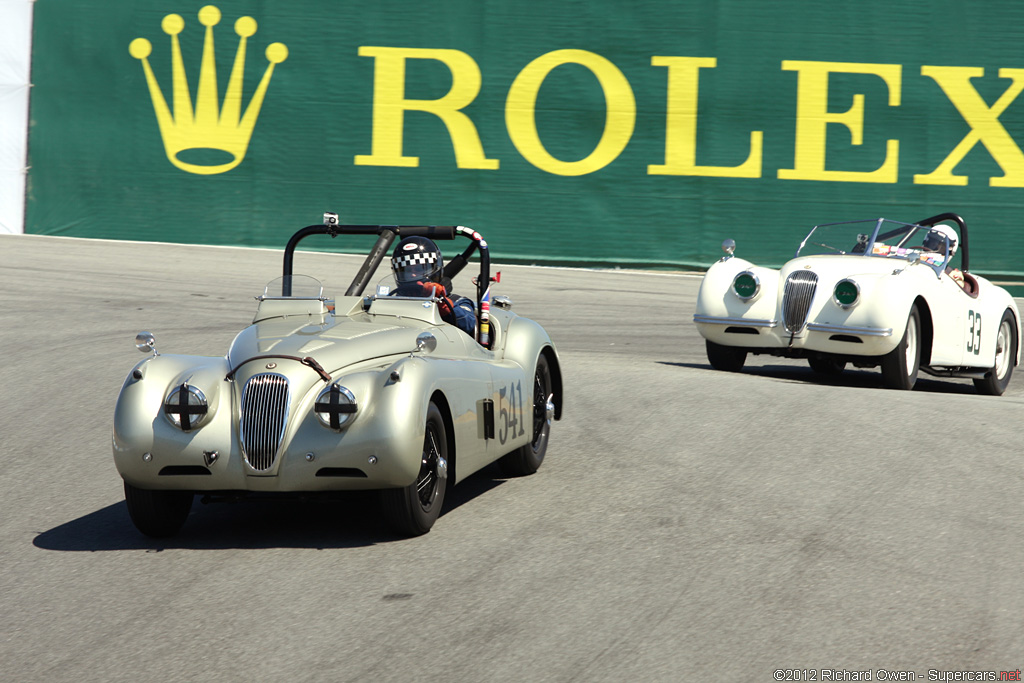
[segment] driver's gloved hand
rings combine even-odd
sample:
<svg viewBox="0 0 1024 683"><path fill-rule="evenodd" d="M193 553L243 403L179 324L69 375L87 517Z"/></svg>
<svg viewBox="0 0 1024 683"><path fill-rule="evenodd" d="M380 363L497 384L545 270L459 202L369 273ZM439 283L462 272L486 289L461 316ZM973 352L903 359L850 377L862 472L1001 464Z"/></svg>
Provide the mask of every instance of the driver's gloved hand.
<svg viewBox="0 0 1024 683"><path fill-rule="evenodd" d="M440 299L438 305L442 318L447 319L454 319L452 301L447 297L447 293L444 286L438 283L428 281L422 284L423 295L426 296L436 297Z"/></svg>

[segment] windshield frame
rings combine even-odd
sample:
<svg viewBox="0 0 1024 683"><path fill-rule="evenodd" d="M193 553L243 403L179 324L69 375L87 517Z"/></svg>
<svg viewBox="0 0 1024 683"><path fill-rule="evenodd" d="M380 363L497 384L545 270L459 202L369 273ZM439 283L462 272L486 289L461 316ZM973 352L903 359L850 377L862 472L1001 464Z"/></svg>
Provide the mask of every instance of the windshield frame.
<svg viewBox="0 0 1024 683"><path fill-rule="evenodd" d="M869 257L902 260L910 264L921 263L935 271L937 277L941 275L952 260L949 241L943 236L944 248L938 261L922 258L923 251L918 248L908 248L904 246L912 243L915 235L919 236L932 230L934 226L917 223L910 223L884 218L834 222L815 225L799 244L794 257L807 257L828 254L808 254L804 252L808 244L834 250L837 256ZM836 226L864 226L864 230L857 232L855 246L849 250L843 250L820 241L813 243L812 238L816 233L821 236L823 228L832 228ZM889 244L896 237L895 243Z"/></svg>
<svg viewBox="0 0 1024 683"><path fill-rule="evenodd" d="M314 300L327 301L322 282L318 279L312 276L301 274L289 274L275 277L265 286L263 294L257 297L257 301L272 300ZM315 290L317 294L311 294Z"/></svg>

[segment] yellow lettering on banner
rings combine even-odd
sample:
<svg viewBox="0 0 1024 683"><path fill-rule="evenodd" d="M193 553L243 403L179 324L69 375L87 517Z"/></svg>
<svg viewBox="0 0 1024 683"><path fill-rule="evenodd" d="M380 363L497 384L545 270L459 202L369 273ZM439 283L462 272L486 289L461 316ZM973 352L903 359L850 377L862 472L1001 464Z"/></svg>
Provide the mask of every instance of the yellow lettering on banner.
<svg viewBox="0 0 1024 683"><path fill-rule="evenodd" d="M886 145L886 160L878 170L866 172L832 171L825 170L826 128L829 123L838 123L847 127L851 134L851 145L862 145L863 138L864 94L855 94L850 110L842 113L827 112L829 73L860 73L880 76L889 87L888 105L900 106L901 78L901 65L783 60L782 70L798 71L797 115L794 169L778 169L778 177L784 179L855 182L896 183L898 170L898 140L888 139Z"/></svg>
<svg viewBox="0 0 1024 683"><path fill-rule="evenodd" d="M616 159L629 142L634 129L636 114L635 98L627 79L615 65L600 55L582 50L564 49L547 53L530 62L517 76L510 88L506 103L505 116L507 129L512 142L523 157L537 168L556 175L577 176L594 172L606 166ZM536 101L539 90L547 75L556 67L570 63L584 66L596 76L605 96L606 106L606 120L601 139L590 155L578 161L568 162L556 159L544 148L536 128Z"/></svg>
<svg viewBox="0 0 1024 683"><path fill-rule="evenodd" d="M1024 89L1024 70L1005 68L999 70L999 77L1012 79L1012 83L990 108L972 86L970 79L984 76L984 68L923 66L920 73L935 80L972 129L938 167L930 174L914 174L914 184L968 185L968 176L953 175L953 170L979 141L983 143L988 151L1004 172L1003 176L989 178L989 186L1008 187L1024 187L1024 155L998 118Z"/></svg>
<svg viewBox="0 0 1024 683"><path fill-rule="evenodd" d="M668 67L668 87L665 150L665 164L649 165L647 169L648 174L754 178L761 178L763 131L752 131L750 137L751 150L745 162L736 167L696 166L696 141L697 133L699 68L716 68L717 58L670 57L654 56L651 61L652 65Z"/></svg>
<svg viewBox="0 0 1024 683"><path fill-rule="evenodd" d="M461 110L473 101L479 92L481 84L481 72L476 62L464 52L450 49L427 49L360 46L358 56L375 57L373 121L371 147L371 155L355 155L354 164L359 165L418 167L419 157L403 155L404 111L422 111L435 115L443 121L451 137L458 168L494 170L500 168L498 159L486 159L475 124ZM452 73L452 86L447 94L436 100L405 99L405 68L407 59L432 59L444 63Z"/></svg>

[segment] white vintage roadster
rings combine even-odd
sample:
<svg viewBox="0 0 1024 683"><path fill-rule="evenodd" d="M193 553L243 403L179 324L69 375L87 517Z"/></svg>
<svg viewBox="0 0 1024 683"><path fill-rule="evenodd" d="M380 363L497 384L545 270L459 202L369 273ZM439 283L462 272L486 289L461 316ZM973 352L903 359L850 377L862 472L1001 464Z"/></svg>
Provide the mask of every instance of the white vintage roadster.
<svg viewBox="0 0 1024 683"><path fill-rule="evenodd" d="M815 371L837 375L848 363L858 367L881 367L884 385L896 389L912 390L920 370L934 376L971 378L981 394L1002 395L1020 357L1020 315L1012 296L1004 289L968 271L968 230L961 216L945 213L914 223L877 219L816 225L798 247L795 257L778 269L760 267L734 255L735 245L731 239L722 244L727 255L708 269L699 290L694 321L705 340L709 363L718 370L740 371L748 353L805 358Z"/></svg>

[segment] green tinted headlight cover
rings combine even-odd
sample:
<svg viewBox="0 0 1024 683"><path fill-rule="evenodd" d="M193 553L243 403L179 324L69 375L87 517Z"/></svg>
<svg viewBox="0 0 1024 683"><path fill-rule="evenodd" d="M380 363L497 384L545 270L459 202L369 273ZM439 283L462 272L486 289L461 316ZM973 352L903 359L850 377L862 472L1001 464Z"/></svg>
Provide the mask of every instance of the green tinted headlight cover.
<svg viewBox="0 0 1024 683"><path fill-rule="evenodd" d="M857 303L859 296L859 287L853 280L845 279L836 284L834 291L834 299L841 307L846 308L850 307Z"/></svg>
<svg viewBox="0 0 1024 683"><path fill-rule="evenodd" d="M734 291L739 298L744 301L748 301L756 296L760 287L759 279L752 273L747 270L737 274L733 282L733 287Z"/></svg>

